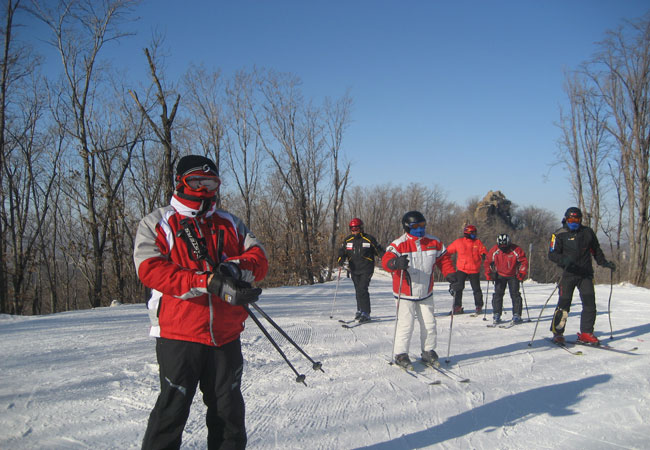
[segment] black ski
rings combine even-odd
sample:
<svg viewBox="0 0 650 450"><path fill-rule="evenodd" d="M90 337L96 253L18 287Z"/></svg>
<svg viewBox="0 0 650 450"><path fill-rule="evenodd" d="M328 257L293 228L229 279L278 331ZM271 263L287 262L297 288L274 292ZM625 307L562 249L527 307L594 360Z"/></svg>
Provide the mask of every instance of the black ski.
<svg viewBox="0 0 650 450"><path fill-rule="evenodd" d="M392 360L387 360L388 364L392 366L396 367L400 369L404 372L416 379L428 385L440 385L442 381L433 379L421 373L416 372L412 364L408 367L404 367L397 364Z"/></svg>
<svg viewBox="0 0 650 450"><path fill-rule="evenodd" d="M636 346L629 349L622 349L613 347L606 344L601 343L597 345L590 344L579 341L567 341L568 343L576 345L581 345L586 347L597 348L614 352L631 355L636 355L635 351L639 349Z"/></svg>
<svg viewBox="0 0 650 450"><path fill-rule="evenodd" d="M489 328L496 328L497 326L502 327L500 326L506 323L502 321L499 321L499 322L486 325Z"/></svg>
<svg viewBox="0 0 650 450"><path fill-rule="evenodd" d="M346 320L348 321L340 319L337 321L344 324L349 324L355 322L356 320L357 319Z"/></svg>
<svg viewBox="0 0 650 450"><path fill-rule="evenodd" d="M582 351L577 350L577 351L568 348L566 343L561 344L554 341L550 338L546 337L548 338L544 338L556 346L563 349L569 353L578 356L583 355Z"/></svg>
<svg viewBox="0 0 650 450"><path fill-rule="evenodd" d="M345 323L341 325L343 326L341 327L349 329L351 328L355 328L362 325L373 322L376 322L377 320L372 319L368 321L355 323L350 325Z"/></svg>
<svg viewBox="0 0 650 450"><path fill-rule="evenodd" d="M457 382L462 383L469 383L471 379L466 378L455 372L447 368L440 366L428 366L442 374L447 377Z"/></svg>

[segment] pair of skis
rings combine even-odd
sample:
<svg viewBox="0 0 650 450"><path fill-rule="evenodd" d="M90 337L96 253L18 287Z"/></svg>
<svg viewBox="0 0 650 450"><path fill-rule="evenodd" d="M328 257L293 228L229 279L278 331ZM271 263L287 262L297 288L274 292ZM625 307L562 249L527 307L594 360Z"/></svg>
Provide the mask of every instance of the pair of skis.
<svg viewBox="0 0 650 450"><path fill-rule="evenodd" d="M399 365L393 360L387 359L387 362L391 365L399 368L406 373L428 385L437 385L442 384L441 380L431 378L427 375L423 373L415 371L415 367L411 364L410 366L406 367ZM420 362L424 367L428 367L436 371L446 377L458 383L466 383L470 382L470 378L466 378L455 372L449 369L442 367L439 362L432 364L425 364Z"/></svg>
<svg viewBox="0 0 650 450"><path fill-rule="evenodd" d="M363 322L359 322L355 319L354 319L347 321L339 319L338 322L341 323L343 328L355 328L362 325L373 322L378 321L374 319L373 319Z"/></svg>
<svg viewBox="0 0 650 450"><path fill-rule="evenodd" d="M574 350L574 347L581 346L594 348L618 353L623 354L632 355L636 355L635 351L639 349L637 346L632 347L628 349L624 349L615 347L605 344L601 343L597 345L585 343L581 341L566 341L563 343L558 343L554 341L550 338L545 338L555 345L574 355L579 356L584 354L581 350Z"/></svg>
<svg viewBox="0 0 650 450"><path fill-rule="evenodd" d="M495 328L495 327L507 329L520 324L525 323L522 321L517 322L510 320L512 321L502 322L501 322L485 325L489 328Z"/></svg>

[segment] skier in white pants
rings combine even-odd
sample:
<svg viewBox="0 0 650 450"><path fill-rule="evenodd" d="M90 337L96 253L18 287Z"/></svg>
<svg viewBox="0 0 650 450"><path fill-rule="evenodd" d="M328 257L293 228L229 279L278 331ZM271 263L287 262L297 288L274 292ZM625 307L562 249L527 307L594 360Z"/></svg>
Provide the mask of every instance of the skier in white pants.
<svg viewBox="0 0 650 450"><path fill-rule="evenodd" d="M382 267L393 274L393 291L395 298L400 300L397 321L393 354L395 363L403 367L410 367L411 363L408 352L416 317L419 323L421 344L421 355L423 363L431 365L439 359L435 351L437 335L432 291L434 270L436 265L454 290L456 279L455 271L451 258L442 242L436 237L426 233L426 220L419 211L409 211L402 217L402 223L405 233L390 244L382 259Z"/></svg>

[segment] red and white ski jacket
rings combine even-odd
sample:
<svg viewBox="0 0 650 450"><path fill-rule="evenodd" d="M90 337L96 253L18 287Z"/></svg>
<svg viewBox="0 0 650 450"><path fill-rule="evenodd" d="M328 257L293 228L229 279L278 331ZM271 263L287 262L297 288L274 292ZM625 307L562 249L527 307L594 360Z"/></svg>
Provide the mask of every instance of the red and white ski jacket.
<svg viewBox="0 0 650 450"><path fill-rule="evenodd" d="M499 276L504 277L515 277L519 273L521 274L520 278L526 277L528 269L528 260L523 250L518 246L514 244L510 244L506 250L502 250L496 245L490 249L484 263L484 267L486 279L491 280L490 273L493 267Z"/></svg>
<svg viewBox="0 0 650 450"><path fill-rule="evenodd" d="M421 238L405 233L389 245L382 259L382 267L393 274L393 288L394 296L413 301L422 300L431 297L434 283L434 271L435 265L440 269L444 277L455 271L450 257L441 241L437 238L427 234ZM403 255L407 255L410 264L402 277L402 284L400 288L400 270L393 271L386 266L390 260Z"/></svg>
<svg viewBox="0 0 650 450"><path fill-rule="evenodd" d="M456 270L469 274L480 273L482 258L488 253L482 242L478 239L472 239L465 237L454 240L447 248L447 251L450 255L457 254L456 265Z"/></svg>
<svg viewBox="0 0 650 450"><path fill-rule="evenodd" d="M262 280L268 271L268 263L265 252L261 244L240 219L225 211L216 209L215 205L206 213L197 217L197 209L187 206L187 202L174 196L170 205L154 211L140 221L136 235L134 249L134 260L138 276L144 285L152 289L148 305L152 325L150 336L194 342L214 346L221 346L238 338L244 327L244 323L248 315L243 306L233 306L207 291L207 280L212 270L206 261L194 258L188 245L178 232L182 229L181 220L189 218L199 237L204 237L210 258L217 263L231 260L239 265L244 280L250 282ZM224 238L218 243L220 234Z"/></svg>

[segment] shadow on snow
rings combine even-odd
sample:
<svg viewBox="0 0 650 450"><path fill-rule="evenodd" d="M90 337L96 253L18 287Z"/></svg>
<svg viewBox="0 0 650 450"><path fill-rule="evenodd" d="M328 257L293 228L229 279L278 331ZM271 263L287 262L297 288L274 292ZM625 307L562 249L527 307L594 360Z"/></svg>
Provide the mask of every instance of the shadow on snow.
<svg viewBox="0 0 650 450"><path fill-rule="evenodd" d="M510 426L534 416L545 414L556 417L577 414L570 408L581 400L585 391L610 380L612 375L603 374L579 380L536 388L524 392L511 395L451 417L441 424L431 428L398 437L389 441L358 448L377 450L414 449L430 446L486 429L488 433L504 426Z"/></svg>

